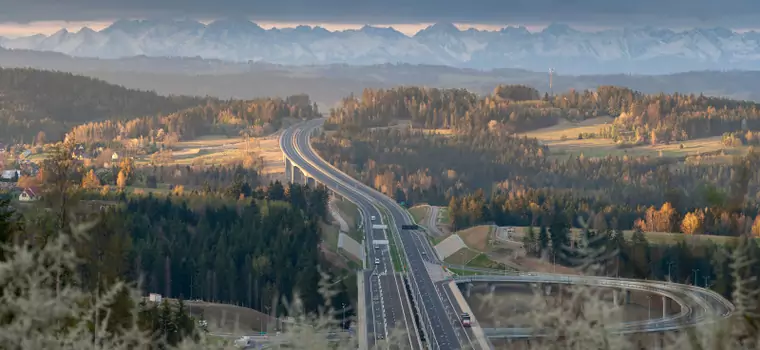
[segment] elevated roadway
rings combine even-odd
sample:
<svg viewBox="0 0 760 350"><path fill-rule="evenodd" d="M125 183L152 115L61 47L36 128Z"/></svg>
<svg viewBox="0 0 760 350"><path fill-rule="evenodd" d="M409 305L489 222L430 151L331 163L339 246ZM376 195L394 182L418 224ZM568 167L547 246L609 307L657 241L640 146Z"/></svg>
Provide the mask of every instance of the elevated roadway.
<svg viewBox="0 0 760 350"><path fill-rule="evenodd" d="M441 264L427 239L419 239L419 232L402 233L401 225L415 223L410 214L390 198L348 176L321 158L311 147L310 138L321 126L325 119L315 119L289 128L281 134L280 143L286 162L286 172L295 179L298 170L308 183L320 182L337 194L357 204L367 229L367 244L371 245L372 239L385 239L395 242L400 249L413 300L405 296L402 276L392 272L392 260L387 250L376 251L368 245L368 265L380 260L379 266L368 266L367 286L372 284L373 278L377 279L373 288L366 288L371 305L367 317L368 334L385 334L394 323L406 328L412 335L417 324L411 314L411 302L415 303L420 311L419 324L430 349L484 349L490 346L478 340L472 329L463 328L459 320L461 309L452 299L451 291L444 287L446 281L434 280L426 267ZM733 305L718 294L702 288L665 282L618 279L613 278L546 274L521 274L513 272L471 268L464 266L448 266L487 275L457 278L456 283L491 282L589 284L625 290L645 290L673 300L682 305L682 312L672 317L609 326L614 330L622 332L652 332L678 329L718 317L728 317L733 311ZM525 338L539 336L545 331L523 328L483 329L490 338ZM389 226L390 230L372 230L371 215ZM423 346L420 339L409 335L408 343L414 348Z"/></svg>
<svg viewBox="0 0 760 350"><path fill-rule="evenodd" d="M411 349L422 349L422 343L417 332L410 301L407 295L402 276L394 272L392 260L388 246L380 249L366 249L365 271L361 273L364 283L366 311L366 329L362 333L366 335L366 348L381 349L387 348L385 340L392 334L392 330L397 328L410 330L405 336L404 347ZM290 168L288 173L294 180L300 174L307 183L318 181L342 196L347 197L358 206L361 216L361 224L365 231L365 241L369 246L375 240L389 240L386 230L372 228L374 223L382 224L382 213L366 198L351 195L340 183L331 179L303 157L297 141L308 137L302 128L296 127L285 130L280 137L280 145L285 155L286 166ZM374 215L377 222L371 220Z"/></svg>

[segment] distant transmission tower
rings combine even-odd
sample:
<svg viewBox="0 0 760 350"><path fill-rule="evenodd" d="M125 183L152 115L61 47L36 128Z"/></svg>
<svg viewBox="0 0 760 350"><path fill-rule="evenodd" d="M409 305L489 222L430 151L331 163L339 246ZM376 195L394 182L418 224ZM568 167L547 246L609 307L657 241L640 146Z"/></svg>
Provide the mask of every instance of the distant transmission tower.
<svg viewBox="0 0 760 350"><path fill-rule="evenodd" d="M553 75L555 71L554 68L550 68L549 73L549 80L550 96L553 97Z"/></svg>

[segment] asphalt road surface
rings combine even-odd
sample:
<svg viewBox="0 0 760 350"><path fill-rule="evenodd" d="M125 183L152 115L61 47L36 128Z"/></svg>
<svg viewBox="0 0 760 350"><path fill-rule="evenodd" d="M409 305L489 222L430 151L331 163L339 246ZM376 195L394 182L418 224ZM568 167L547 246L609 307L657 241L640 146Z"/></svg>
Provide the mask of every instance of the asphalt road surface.
<svg viewBox="0 0 760 350"><path fill-rule="evenodd" d="M421 349L420 340L415 330L413 315L402 278L394 273L389 249L385 246L375 250L372 244L373 240L383 240L388 239L383 229L372 229L373 224L381 224L381 213L372 205L371 201L360 196L351 196L351 190L344 184L333 180L325 173L310 164L314 158L304 159L301 152L306 153L310 151L308 134L303 132L303 126L287 129L283 134L281 147L288 157L293 160L302 171L311 175L319 182L331 189L342 194L356 204L362 215L362 225L365 231L365 241L368 246L368 271L364 272L365 284L365 299L367 303L367 330L369 347L382 349L387 348L386 341L393 332L394 328L408 330L404 337L403 348L412 349ZM375 222L371 221L372 216L376 217Z"/></svg>
<svg viewBox="0 0 760 350"><path fill-rule="evenodd" d="M367 217L374 215L379 222L383 216L375 206L383 208L388 211L390 222L382 222L396 229L399 235L379 238L379 230L370 230L366 240L370 245L373 239L381 239L396 240L405 256L402 260L408 259L408 275L412 292L419 305L421 323L425 329L429 343L433 349L449 349L478 348L476 343L460 324L459 315L454 307L445 307L448 302L440 285L436 287L423 262L427 257L423 256L420 241L413 238L416 233L401 230L401 225L414 223L408 213L391 199L367 187L327 164L310 147L310 132L321 124L323 120L316 120L307 122L284 132L281 146L286 154L319 182L347 197L359 206L365 217L365 227L372 226ZM378 283L380 287L370 286L369 291L377 291L381 294L379 298L372 295L373 312L385 311L381 316L386 317L382 327L393 327L389 320L403 319L402 325L410 335L409 343L416 347L412 323L410 317L411 310L407 308L408 302L403 291L403 284L398 277L390 281ZM392 262L389 254L370 248L369 262L374 264L376 258L381 260L375 271L385 271L377 280L389 279L387 272L392 271ZM374 320L375 333L380 328L378 315L368 315L368 320ZM395 288L403 295L386 290ZM368 333L374 333L369 328Z"/></svg>

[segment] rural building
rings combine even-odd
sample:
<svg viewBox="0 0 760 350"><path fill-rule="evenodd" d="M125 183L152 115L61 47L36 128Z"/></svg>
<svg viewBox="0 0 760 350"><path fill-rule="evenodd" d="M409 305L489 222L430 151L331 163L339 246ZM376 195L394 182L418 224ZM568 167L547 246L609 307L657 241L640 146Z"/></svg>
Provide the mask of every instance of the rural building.
<svg viewBox="0 0 760 350"><path fill-rule="evenodd" d="M20 170L14 169L10 169L12 170L4 170L0 176L0 179L5 180L11 180L15 178L17 179L17 178L21 176L21 174Z"/></svg>
<svg viewBox="0 0 760 350"><path fill-rule="evenodd" d="M26 202L36 201L39 197L39 190L35 188L31 187L27 188L25 188L19 196L19 201Z"/></svg>
<svg viewBox="0 0 760 350"><path fill-rule="evenodd" d="M148 297L149 301L159 303L163 302L162 301L162 294L150 293Z"/></svg>

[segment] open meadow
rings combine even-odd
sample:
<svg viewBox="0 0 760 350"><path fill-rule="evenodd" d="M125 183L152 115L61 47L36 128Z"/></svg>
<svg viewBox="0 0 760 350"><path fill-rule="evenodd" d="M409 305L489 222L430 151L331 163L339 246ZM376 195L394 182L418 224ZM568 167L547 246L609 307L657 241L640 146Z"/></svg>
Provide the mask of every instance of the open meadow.
<svg viewBox="0 0 760 350"><path fill-rule="evenodd" d="M676 158L690 162L698 161L702 163L707 162L723 162L730 161L733 156L745 154L748 147L726 147L721 141L721 136L684 141L679 143L632 146L620 146L610 139L594 138L587 138L579 139L580 134L598 133L602 128L612 124L614 119L610 117L600 117L588 119L577 123L562 121L556 125L527 132L523 134L528 137L535 138L549 147L553 157L565 158L582 154L586 157L606 157L607 155L637 157L643 156Z"/></svg>
<svg viewBox="0 0 760 350"><path fill-rule="evenodd" d="M135 157L136 165L141 166L148 165L152 162L169 166L177 165L184 166L212 166L242 164L246 167L253 167L272 180L284 180L284 163L278 140L279 133L265 137L251 138L247 140L243 137L229 137L222 135L212 135L190 140L178 142L172 146L171 152L167 152L163 155L139 155Z"/></svg>

